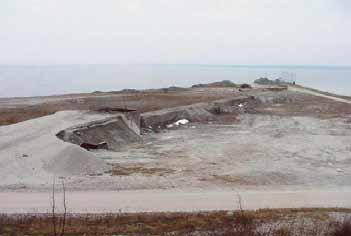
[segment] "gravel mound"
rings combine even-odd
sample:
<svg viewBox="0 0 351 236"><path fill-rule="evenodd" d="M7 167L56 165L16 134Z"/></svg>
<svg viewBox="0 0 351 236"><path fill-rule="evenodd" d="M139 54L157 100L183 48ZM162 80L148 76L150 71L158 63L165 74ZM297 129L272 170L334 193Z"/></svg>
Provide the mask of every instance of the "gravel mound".
<svg viewBox="0 0 351 236"><path fill-rule="evenodd" d="M97 158L93 154L88 152L77 146L70 145L66 148L52 157L47 167L48 171L61 176L80 175L95 174L102 173L108 170L109 168L106 163L102 160Z"/></svg>

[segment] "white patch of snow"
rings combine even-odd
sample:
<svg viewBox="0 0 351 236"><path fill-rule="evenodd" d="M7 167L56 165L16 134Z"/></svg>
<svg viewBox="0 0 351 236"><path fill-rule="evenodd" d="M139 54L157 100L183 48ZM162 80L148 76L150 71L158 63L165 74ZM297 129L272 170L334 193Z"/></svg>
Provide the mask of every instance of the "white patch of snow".
<svg viewBox="0 0 351 236"><path fill-rule="evenodd" d="M190 122L188 121L190 120L184 119L180 119L182 120L179 120L173 124L179 126L180 125L184 125Z"/></svg>

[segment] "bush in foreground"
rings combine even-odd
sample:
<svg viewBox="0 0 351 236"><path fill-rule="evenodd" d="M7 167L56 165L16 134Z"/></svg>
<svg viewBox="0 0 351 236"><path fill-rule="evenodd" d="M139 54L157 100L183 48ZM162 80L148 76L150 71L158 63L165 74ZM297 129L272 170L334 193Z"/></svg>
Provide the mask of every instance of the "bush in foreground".
<svg viewBox="0 0 351 236"><path fill-rule="evenodd" d="M67 215L65 235L85 236L110 235L134 235L189 236L301 236L342 236L351 235L351 220L345 220L342 222L336 222L330 217L330 213L337 210L303 209L289 209L285 210L263 210L251 212L247 211L233 212L172 213L150 213L128 214L83 215ZM34 215L0 215L0 236L49 235L53 236L52 216L48 214ZM351 214L350 210L339 210L339 212L346 214ZM57 221L62 220L63 215L57 215Z"/></svg>

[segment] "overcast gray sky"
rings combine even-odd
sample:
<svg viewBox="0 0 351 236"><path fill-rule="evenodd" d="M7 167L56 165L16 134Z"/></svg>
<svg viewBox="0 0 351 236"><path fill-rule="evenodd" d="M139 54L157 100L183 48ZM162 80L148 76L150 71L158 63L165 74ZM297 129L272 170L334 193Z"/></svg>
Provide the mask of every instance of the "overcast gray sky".
<svg viewBox="0 0 351 236"><path fill-rule="evenodd" d="M189 64L318 64L351 65L351 0L345 0L0 0L0 64L115 64Z"/></svg>

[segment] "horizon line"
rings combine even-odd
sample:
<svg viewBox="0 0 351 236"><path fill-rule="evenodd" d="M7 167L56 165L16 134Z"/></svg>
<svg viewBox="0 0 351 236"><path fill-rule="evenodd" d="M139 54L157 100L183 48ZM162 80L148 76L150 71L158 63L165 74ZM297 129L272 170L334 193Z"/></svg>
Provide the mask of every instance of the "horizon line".
<svg viewBox="0 0 351 236"><path fill-rule="evenodd" d="M0 64L0 67L51 67L74 66L105 66L109 65L120 66L187 66L210 67L277 67L306 68L310 67L311 68L323 68L321 67L330 68L351 68L351 65L331 64L330 65L326 64L209 64L203 63L205 64L183 63L169 63L162 64L164 63L132 63L128 64L128 63L122 64L124 63L88 63L84 64Z"/></svg>

